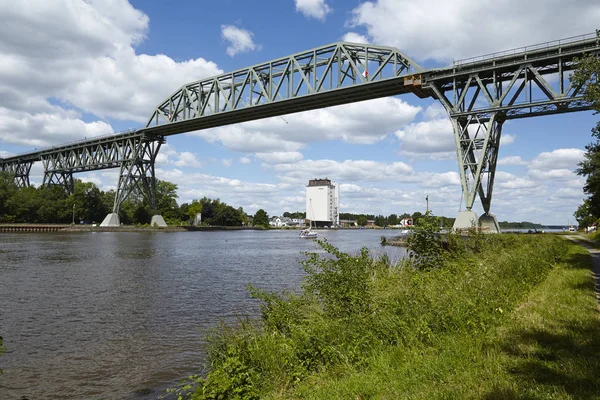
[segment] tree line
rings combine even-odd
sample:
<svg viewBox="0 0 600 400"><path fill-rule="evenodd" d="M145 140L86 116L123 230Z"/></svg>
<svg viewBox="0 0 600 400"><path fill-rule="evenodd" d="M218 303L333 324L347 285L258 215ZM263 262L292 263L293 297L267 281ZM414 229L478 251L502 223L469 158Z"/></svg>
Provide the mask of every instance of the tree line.
<svg viewBox="0 0 600 400"><path fill-rule="evenodd" d="M93 183L75 179L73 194L68 194L63 187L55 185L19 188L14 182L13 176L7 172L0 172L0 223L100 223L113 209L115 190L102 191ZM200 212L202 216L202 223L206 225L239 226L247 224L250 218L241 207L235 208L217 199L203 198L178 205L177 185L168 181L156 180L156 198L157 208L156 213L163 216L168 225L189 224ZM142 194L134 190L121 205L119 211L120 222L127 225L134 224L140 225L147 224L155 212ZM265 225L264 220L259 212L258 222ZM268 225L268 215L265 223Z"/></svg>

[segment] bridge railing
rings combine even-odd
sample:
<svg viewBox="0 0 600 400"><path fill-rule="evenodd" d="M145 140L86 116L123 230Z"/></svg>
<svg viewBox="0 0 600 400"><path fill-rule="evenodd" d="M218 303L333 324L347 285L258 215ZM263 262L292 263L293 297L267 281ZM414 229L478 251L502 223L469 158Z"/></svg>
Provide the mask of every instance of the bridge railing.
<svg viewBox="0 0 600 400"><path fill-rule="evenodd" d="M460 68L474 64L481 63L487 61L491 61L503 58L548 50L563 46L570 45L584 44L593 40L594 39L600 41L600 30L595 32L547 42L507 50L459 60L455 60L452 65L456 68Z"/></svg>

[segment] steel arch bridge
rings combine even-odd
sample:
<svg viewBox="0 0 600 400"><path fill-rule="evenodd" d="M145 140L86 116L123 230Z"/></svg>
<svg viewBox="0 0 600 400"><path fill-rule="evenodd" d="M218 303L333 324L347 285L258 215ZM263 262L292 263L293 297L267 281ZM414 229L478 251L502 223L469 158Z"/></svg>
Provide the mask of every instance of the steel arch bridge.
<svg viewBox="0 0 600 400"><path fill-rule="evenodd" d="M447 111L453 127L462 189L466 210L458 215L454 228L467 228L478 222L494 231L500 231L496 219L490 211L496 165L503 123L507 120L587 110L591 108L582 95L581 88L569 84L568 73L576 67L578 57L600 53L600 36L598 32L455 62L447 68L425 69L395 47L339 42L186 84L169 96L154 109L145 127L139 129L48 148L0 159L0 170L13 173L18 186L29 186L29 173L34 162L42 161L44 168L44 184L59 184L72 191L73 173L120 167L119 179L112 213L104 220L103 225L119 225L118 214L120 205L133 190L140 190L156 211L154 165L156 157L167 136L203 129L383 97L411 93L421 98L430 97L439 101ZM476 197L480 198L484 211L479 221L472 210ZM161 216L154 216L153 223L164 224Z"/></svg>

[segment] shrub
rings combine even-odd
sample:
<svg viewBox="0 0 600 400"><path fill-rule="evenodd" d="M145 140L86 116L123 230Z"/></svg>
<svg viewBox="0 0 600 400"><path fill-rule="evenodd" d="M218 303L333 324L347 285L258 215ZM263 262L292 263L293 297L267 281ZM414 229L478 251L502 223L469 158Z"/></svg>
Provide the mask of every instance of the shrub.
<svg viewBox="0 0 600 400"><path fill-rule="evenodd" d="M364 247L357 255L343 253L325 241L318 241L326 254L308 253L302 264L307 274L300 293L268 293L249 285L250 294L260 301L261 322L242 321L235 327L223 327L209 338L207 352L210 371L205 379L194 379L192 384L198 386L193 396L198 399L256 399L276 392L280 398L313 374L368 366L375 355L402 347L406 349L443 340L444 335L469 335L488 331L499 324L506 315L533 286L543 280L550 269L566 252L566 243L558 237L534 235L480 235L465 240L452 236L448 237L449 257L443 257L440 237L436 233L438 224L431 216L424 216L411 251L415 254L410 264L419 268L405 268L403 264L392 266L387 256L374 261Z"/></svg>
<svg viewBox="0 0 600 400"><path fill-rule="evenodd" d="M433 216L429 210L425 215L418 219L411 234L407 237L407 247L409 251L409 256L413 261L413 265L418 269L429 269L435 267L439 267L443 265L442 251L443 251L440 234L440 218Z"/></svg>

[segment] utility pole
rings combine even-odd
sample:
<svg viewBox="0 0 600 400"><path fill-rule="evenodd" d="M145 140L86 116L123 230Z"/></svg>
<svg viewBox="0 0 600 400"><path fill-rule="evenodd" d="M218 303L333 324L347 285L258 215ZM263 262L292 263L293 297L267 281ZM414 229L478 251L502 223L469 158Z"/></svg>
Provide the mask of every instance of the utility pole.
<svg viewBox="0 0 600 400"><path fill-rule="evenodd" d="M75 208L75 204L73 204L73 208L72 219L72 225L74 225Z"/></svg>

